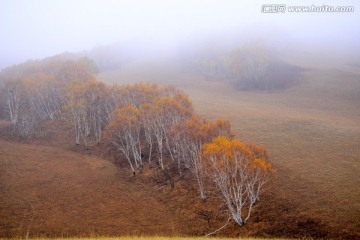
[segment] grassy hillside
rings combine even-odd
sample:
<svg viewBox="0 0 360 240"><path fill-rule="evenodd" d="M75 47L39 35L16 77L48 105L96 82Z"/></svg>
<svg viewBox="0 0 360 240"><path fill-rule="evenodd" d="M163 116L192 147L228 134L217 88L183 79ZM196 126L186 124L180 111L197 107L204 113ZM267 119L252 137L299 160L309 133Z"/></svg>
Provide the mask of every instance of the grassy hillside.
<svg viewBox="0 0 360 240"><path fill-rule="evenodd" d="M359 238L360 200L359 160L360 149L360 67L334 65L330 67L299 65L305 69L300 84L284 91L256 92L236 91L226 84L207 80L198 74L182 69L179 64L169 61L129 63L121 69L100 74L99 79L108 83L122 83L142 81L151 81L166 85L173 84L189 93L197 113L208 117L229 119L235 133L240 139L266 145L273 163L277 169L277 174L270 188L263 196L260 204L256 206L250 222L242 229L232 223L220 233L224 236L243 236L334 237ZM139 177L134 178L126 168L117 168L104 145L93 147L88 150L74 146L71 131L59 123L46 122L48 131L47 138L42 140L25 140L21 143L2 137L0 143L0 236L44 236L48 237L69 236L105 236L132 235L181 236L203 235L216 229L226 222L218 202L211 198L204 203L199 199L188 175L183 180L175 179L175 189L171 190L164 182L162 174L153 168L147 170Z"/></svg>
<svg viewBox="0 0 360 240"><path fill-rule="evenodd" d="M294 210L293 219L299 220L308 217L319 219L332 229L342 229L346 232L359 233L360 206L358 200L360 196L359 162L360 150L360 68L348 65L329 64L326 68L326 60L318 65L298 62L299 66L305 69L300 84L285 91L255 92L235 91L229 86L219 82L209 81L198 75L182 69L170 61L154 64L145 63L129 65L121 70L105 73L99 76L106 82L124 82L130 79L137 81L153 81L164 84L173 84L183 89L189 94L197 112L210 118L222 117L230 120L236 135L242 139L267 145L272 161L278 168L278 184L273 192L288 200L299 209L302 215L296 215Z"/></svg>

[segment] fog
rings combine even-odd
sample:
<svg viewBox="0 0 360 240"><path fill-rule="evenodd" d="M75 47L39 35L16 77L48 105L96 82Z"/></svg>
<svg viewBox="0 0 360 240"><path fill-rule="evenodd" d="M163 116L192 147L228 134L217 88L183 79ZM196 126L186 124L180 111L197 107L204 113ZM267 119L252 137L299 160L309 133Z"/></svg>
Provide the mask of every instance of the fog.
<svg viewBox="0 0 360 240"><path fill-rule="evenodd" d="M159 0L152 1L80 0L59 0L55 1L35 0L0 0L0 69L30 59L38 59L67 51L74 52L82 51L91 49L95 46L111 44L115 43L126 50L149 55L173 54L178 52L182 47L197 43L216 41L235 46L239 42L259 37L275 48L300 48L319 49L359 55L360 45L360 5L358 1L282 1L278 2L226 0L171 1ZM354 6L354 12L334 13L303 13L261 13L262 5L269 4L306 5Z"/></svg>

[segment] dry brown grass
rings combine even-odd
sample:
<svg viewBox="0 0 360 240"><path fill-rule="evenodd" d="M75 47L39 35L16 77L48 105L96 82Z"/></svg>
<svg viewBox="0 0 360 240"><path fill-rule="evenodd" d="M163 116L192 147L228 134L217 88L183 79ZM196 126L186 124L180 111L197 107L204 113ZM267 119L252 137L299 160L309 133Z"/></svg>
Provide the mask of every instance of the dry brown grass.
<svg viewBox="0 0 360 240"><path fill-rule="evenodd" d="M0 166L1 172L0 189L1 193L0 202L0 236L25 236L27 231L32 236L87 236L107 233L113 235L142 235L146 234L155 235L169 235L177 233L166 207L153 198L152 189L144 187L141 183L133 182L129 176L129 172L117 168L108 161L90 155L82 154L47 146L40 146L1 141L0 154Z"/></svg>

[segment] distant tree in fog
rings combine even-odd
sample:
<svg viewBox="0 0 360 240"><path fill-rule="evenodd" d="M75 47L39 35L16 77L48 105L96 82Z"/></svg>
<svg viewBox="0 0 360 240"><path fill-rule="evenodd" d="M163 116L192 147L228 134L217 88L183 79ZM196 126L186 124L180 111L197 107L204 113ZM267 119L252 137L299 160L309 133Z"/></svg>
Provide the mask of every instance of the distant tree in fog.
<svg viewBox="0 0 360 240"><path fill-rule="evenodd" d="M250 43L239 49L235 49L231 54L233 72L235 76L235 83L237 87L243 87L251 89L268 89L266 77L271 58L270 59L270 54L266 47L262 44L256 43Z"/></svg>
<svg viewBox="0 0 360 240"><path fill-rule="evenodd" d="M87 70L87 72L91 73L95 75L99 73L99 71L98 67L95 62L91 59L87 57L82 57L77 60L77 64L81 65L83 68Z"/></svg>
<svg viewBox="0 0 360 240"><path fill-rule="evenodd" d="M210 79L230 82L235 87L239 89L246 89L251 90L255 89L264 90L276 88L280 88L287 85L287 81L280 80L273 77L273 67L272 63L275 61L266 45L258 40L244 45L242 47L236 48L229 52L211 48L206 48L198 53L198 55L193 57L192 63L199 71Z"/></svg>

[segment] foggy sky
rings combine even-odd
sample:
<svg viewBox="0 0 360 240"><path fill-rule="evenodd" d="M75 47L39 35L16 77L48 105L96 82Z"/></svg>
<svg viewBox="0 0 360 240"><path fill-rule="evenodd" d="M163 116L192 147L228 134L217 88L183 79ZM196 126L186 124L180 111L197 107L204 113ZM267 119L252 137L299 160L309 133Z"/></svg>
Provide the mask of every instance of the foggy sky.
<svg viewBox="0 0 360 240"><path fill-rule="evenodd" d="M178 46L193 39L210 38L215 35L219 38L245 38L251 36L263 37L271 42L280 44L294 41L305 46L324 46L330 49L346 47L358 51L360 42L360 7L358 1L287 1L283 0L273 1L207 0L181 0L177 1L163 0L144 1L136 0L121 1L111 0L0 0L0 69L4 67L30 59L36 59L69 51L73 52L91 49L95 46L119 42L125 44L134 43L134 47L159 49L170 52L175 51ZM261 5L269 3L299 5L323 4L337 6L355 6L355 12L351 13L261 13Z"/></svg>

